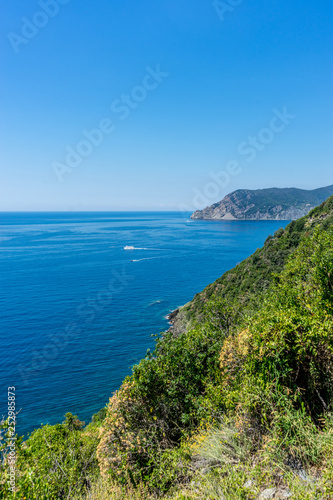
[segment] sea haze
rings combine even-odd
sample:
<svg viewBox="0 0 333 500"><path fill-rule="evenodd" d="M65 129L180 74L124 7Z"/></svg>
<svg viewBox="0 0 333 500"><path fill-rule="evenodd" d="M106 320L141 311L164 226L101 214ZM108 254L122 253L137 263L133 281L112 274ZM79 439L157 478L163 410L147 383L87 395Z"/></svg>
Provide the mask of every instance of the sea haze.
<svg viewBox="0 0 333 500"><path fill-rule="evenodd" d="M110 396L120 385L125 376L131 373L131 366L139 361L154 344L152 336L168 328L166 316L170 311L192 299L194 295L263 245L266 237L288 223L279 221L189 221L190 214L172 213L2 213L0 227L0 302L1 310L0 329L1 333L0 356L2 367L1 374L0 414L5 417L7 406L7 387L16 386L18 416L17 433L26 435L41 424L62 422L65 412L77 414L81 420L88 422L93 414L106 404ZM135 250L123 250L126 245L135 247Z"/></svg>

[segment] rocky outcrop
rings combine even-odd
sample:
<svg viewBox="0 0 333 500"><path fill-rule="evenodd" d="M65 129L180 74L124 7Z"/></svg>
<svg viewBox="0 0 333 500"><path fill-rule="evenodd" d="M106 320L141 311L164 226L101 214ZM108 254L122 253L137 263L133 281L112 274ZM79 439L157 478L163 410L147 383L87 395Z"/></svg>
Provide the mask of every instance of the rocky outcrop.
<svg viewBox="0 0 333 500"><path fill-rule="evenodd" d="M204 209L196 211L192 214L191 219L206 220L295 220L306 215L314 208L320 204L333 194L333 186L313 190L304 190L293 188L274 188L258 190L238 190L226 196L223 200Z"/></svg>

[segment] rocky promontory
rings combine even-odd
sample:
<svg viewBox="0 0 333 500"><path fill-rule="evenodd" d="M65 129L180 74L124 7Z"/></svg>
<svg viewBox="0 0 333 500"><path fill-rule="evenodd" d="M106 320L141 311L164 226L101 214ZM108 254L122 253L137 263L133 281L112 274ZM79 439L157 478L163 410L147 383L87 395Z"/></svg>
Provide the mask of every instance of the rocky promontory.
<svg viewBox="0 0 333 500"><path fill-rule="evenodd" d="M202 210L197 210L191 215L191 219L212 220L294 220L306 215L314 208L320 204L333 194L333 185L327 187L311 190L306 190L294 188L274 188L254 190L241 189L233 192L225 197L221 201L210 206Z"/></svg>

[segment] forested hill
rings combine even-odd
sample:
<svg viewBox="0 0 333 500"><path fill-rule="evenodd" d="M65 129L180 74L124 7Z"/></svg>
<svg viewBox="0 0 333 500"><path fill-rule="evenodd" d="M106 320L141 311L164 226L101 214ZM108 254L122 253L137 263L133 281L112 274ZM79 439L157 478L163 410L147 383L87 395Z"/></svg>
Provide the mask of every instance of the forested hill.
<svg viewBox="0 0 333 500"><path fill-rule="evenodd" d="M293 188L276 188L253 190L249 190L243 189L235 191L227 196L221 201L213 205L202 210L195 211L191 217L192 219L223 220L294 220L304 216L311 210L326 200L328 197L333 195L333 185L313 190L305 190Z"/></svg>
<svg viewBox="0 0 333 500"><path fill-rule="evenodd" d="M279 229L274 235L268 237L263 248L259 249L252 255L225 274L213 283L209 285L201 292L195 295L194 299L183 307L173 312L170 317L175 332L185 331L196 320L200 321L201 315L205 305L212 295L218 295L226 298L229 302L234 300L243 305L248 303L255 307L254 302L260 301L262 293L271 285L273 275L282 271L289 256L297 247L301 239L307 232L313 230L320 222L323 228L333 225L333 196L325 202L311 211L307 216L292 222L284 229Z"/></svg>

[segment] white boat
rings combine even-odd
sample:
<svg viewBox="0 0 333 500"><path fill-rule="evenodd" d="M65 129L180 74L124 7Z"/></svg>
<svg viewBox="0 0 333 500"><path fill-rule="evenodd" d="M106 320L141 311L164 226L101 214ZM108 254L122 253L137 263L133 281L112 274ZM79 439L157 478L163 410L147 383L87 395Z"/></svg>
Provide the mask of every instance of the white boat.
<svg viewBox="0 0 333 500"><path fill-rule="evenodd" d="M129 246L127 244L124 248L124 250L133 250L136 248L133 246Z"/></svg>

